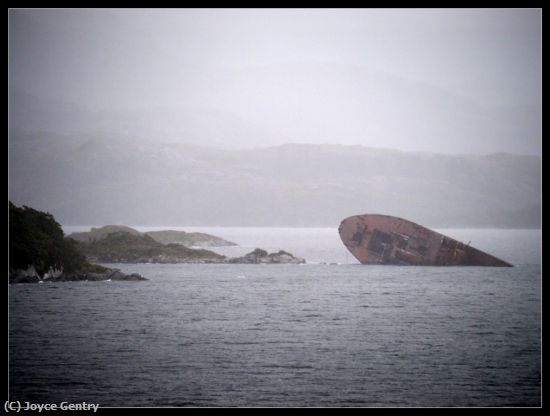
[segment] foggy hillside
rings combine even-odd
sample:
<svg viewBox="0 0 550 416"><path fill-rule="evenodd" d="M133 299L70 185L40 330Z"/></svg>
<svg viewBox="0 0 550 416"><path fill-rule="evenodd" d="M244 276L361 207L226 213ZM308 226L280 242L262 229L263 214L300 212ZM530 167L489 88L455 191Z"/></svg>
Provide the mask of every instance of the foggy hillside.
<svg viewBox="0 0 550 416"><path fill-rule="evenodd" d="M380 213L399 216L430 226L445 227L538 227L540 223L541 161L539 157L506 154L476 155L447 155L425 152L405 152L346 145L290 144L254 149L224 149L188 144L82 136L60 136L44 133L26 133L12 130L9 143L9 196L15 204L24 204L49 211L64 224L196 225L209 226L337 226L345 216L363 213Z"/></svg>

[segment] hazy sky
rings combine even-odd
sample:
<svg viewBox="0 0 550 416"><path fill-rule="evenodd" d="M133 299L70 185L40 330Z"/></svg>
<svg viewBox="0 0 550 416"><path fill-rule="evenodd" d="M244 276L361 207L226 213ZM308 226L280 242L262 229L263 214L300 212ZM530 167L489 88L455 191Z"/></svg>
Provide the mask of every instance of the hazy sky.
<svg viewBox="0 0 550 416"><path fill-rule="evenodd" d="M187 108L195 95L203 107L211 104L215 109L217 98L230 109L235 96L228 99L224 92L236 73L242 78L256 71L272 71L279 66L295 65L322 65L360 69L437 88L482 107L527 106L541 107L541 10L537 9L288 9L215 10L199 9L151 10L75 10L9 10L9 81L12 86L38 96L72 102L97 110L167 107ZM238 101L233 105L241 117L246 114L246 105ZM208 99L198 93L211 88Z"/></svg>

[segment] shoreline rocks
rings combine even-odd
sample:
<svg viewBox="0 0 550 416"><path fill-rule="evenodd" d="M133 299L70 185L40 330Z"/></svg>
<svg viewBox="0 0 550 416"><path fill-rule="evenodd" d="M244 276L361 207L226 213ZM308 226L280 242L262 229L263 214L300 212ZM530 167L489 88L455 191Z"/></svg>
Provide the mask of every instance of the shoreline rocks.
<svg viewBox="0 0 550 416"><path fill-rule="evenodd" d="M144 281L149 280L137 273L126 274L115 268L107 268L93 264L85 271L74 273L66 273L61 269L54 269L50 268L41 278L33 264L26 269L19 269L14 272L9 274L9 284L28 283L62 282L75 281ZM185 260L159 256L145 259L146 261L128 261L120 263L136 264L141 263L146 264L150 263L161 264L302 264L306 263L305 259L296 257L289 253L282 250L276 253L269 253L262 249L257 248L253 251L241 257L212 259L191 259Z"/></svg>
<svg viewBox="0 0 550 416"><path fill-rule="evenodd" d="M158 255L151 257L139 257L133 258L124 256L110 255L105 255L101 257L89 256L88 258L91 262L109 264L117 263L122 264L200 264L223 263L227 262L221 255L220 258L208 258L204 259L190 258L184 258L166 255Z"/></svg>
<svg viewBox="0 0 550 416"><path fill-rule="evenodd" d="M30 266L27 270L17 270L9 275L9 284L26 283L62 282L75 281L142 281L149 280L137 273L126 274L115 268L98 272L64 273L57 273L53 274L47 273L41 278L34 269L34 266Z"/></svg>

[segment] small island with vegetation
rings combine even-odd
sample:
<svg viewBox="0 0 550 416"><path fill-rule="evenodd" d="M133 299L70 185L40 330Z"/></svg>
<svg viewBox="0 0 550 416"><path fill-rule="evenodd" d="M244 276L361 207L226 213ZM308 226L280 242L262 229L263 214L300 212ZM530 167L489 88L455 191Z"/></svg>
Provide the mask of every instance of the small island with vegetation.
<svg viewBox="0 0 550 416"><path fill-rule="evenodd" d="M71 233L68 238L75 240L79 249L91 261L103 263L225 263L256 264L296 264L305 263L304 259L296 257L285 251L269 254L264 250L258 248L242 257L228 258L212 251L200 248L190 248L204 246L212 247L221 246L236 246L237 244L209 234L201 233L187 233L183 231L167 230L148 232L142 233L130 227L122 225L109 225L97 228L92 228L89 232Z"/></svg>
<svg viewBox="0 0 550 416"><path fill-rule="evenodd" d="M66 237L61 227L51 214L39 211L26 206L18 207L9 201L9 283L36 283L50 281L97 281L106 280L135 281L147 279L136 273L127 275L115 268L109 268L95 263L210 263L237 264L305 264L305 260L282 250L276 253L271 253L259 248L241 257L230 258L202 248L191 248L187 245L236 245L236 244L209 234L168 230L156 232L142 233L130 227L124 226L107 226L93 229L89 232L72 234Z"/></svg>
<svg viewBox="0 0 550 416"><path fill-rule="evenodd" d="M78 242L77 245L80 251L85 254L90 261L105 263L206 263L275 264L295 264L306 263L303 258L295 257L291 254L282 250L276 253L269 253L262 249L258 248L242 257L229 258L209 250L203 249L194 249L175 243L164 244L160 243L147 234L135 234L122 231L118 231L107 235L100 239L87 242Z"/></svg>
<svg viewBox="0 0 550 416"><path fill-rule="evenodd" d="M107 225L100 228L92 227L90 231L85 232L71 233L68 237L83 243L89 243L100 240L114 233L123 232L136 236L141 236L145 235L162 244L176 244L191 248L196 247L202 248L211 247L236 246L238 244L213 235L197 232L190 232L171 230L167 230L151 231L143 233L130 227L123 225Z"/></svg>
<svg viewBox="0 0 550 416"><path fill-rule="evenodd" d="M150 236L145 234L134 234L122 231L118 231L107 235L100 239L87 242L76 242L78 249L92 261L104 263L209 263L223 261L225 257L212 251L201 249L192 249L180 244L173 243L167 244L163 244L157 241Z"/></svg>

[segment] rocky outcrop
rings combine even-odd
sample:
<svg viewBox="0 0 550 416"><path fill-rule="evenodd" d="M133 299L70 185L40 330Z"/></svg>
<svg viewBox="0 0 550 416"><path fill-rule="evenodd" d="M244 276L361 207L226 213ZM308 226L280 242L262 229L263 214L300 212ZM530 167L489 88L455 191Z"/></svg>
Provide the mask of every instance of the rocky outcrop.
<svg viewBox="0 0 550 416"><path fill-rule="evenodd" d="M57 278L47 279L50 281L108 281L138 281L149 280L137 273L127 274L122 272L118 269L108 269L107 271L100 273L95 273L91 272L82 274L70 275L63 275Z"/></svg>
<svg viewBox="0 0 550 416"><path fill-rule="evenodd" d="M252 264L301 264L305 263L305 259L297 257L295 257L291 254L282 250L276 253L267 253L267 251L258 248L253 251L249 253L242 257L232 258L227 261L229 263Z"/></svg>
<svg viewBox="0 0 550 416"><path fill-rule="evenodd" d="M103 268L97 267L102 271L92 271L77 273L47 273L40 277L32 265L26 270L20 269L9 275L9 284L26 283L62 282L73 281L140 281L149 280L137 273L125 274L118 269L108 268Z"/></svg>

